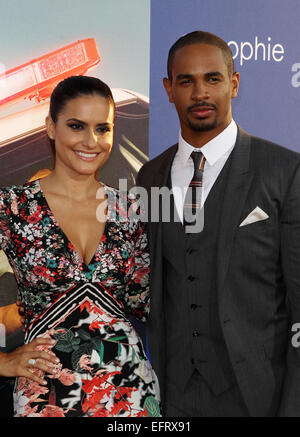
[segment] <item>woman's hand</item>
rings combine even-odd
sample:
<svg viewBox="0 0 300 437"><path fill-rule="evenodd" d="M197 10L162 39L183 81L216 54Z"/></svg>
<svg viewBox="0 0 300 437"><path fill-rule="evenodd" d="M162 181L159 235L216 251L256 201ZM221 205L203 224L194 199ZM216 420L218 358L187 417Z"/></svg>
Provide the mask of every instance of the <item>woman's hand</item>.
<svg viewBox="0 0 300 437"><path fill-rule="evenodd" d="M46 382L43 377L45 373L51 374L55 375L56 368L55 367L59 362L59 360L51 350L50 353L39 349L44 348L52 348L57 341L50 338L37 338L30 343L22 346L10 353L0 353L0 375L7 377L25 377L45 386ZM38 368L39 372L34 371Z"/></svg>

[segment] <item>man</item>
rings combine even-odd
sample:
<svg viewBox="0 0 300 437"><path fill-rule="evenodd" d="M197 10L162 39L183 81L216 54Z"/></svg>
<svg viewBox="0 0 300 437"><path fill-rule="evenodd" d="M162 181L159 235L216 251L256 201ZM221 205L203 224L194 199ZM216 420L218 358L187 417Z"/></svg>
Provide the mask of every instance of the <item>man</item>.
<svg viewBox="0 0 300 437"><path fill-rule="evenodd" d="M173 187L170 207L175 207L175 214L167 224L164 220L148 223L152 266L151 289L151 310L149 324L149 342L153 365L159 377L165 416L253 416L300 415L300 362L299 351L291 345L292 325L300 321L300 155L267 141L248 135L232 120L231 99L237 96L240 75L234 71L232 56L228 45L214 34L198 31L183 36L170 49L168 61L168 77L163 81L170 102L176 106L181 129L178 143L144 165L139 173L137 184L146 188L150 197L151 187ZM194 211L201 206L204 213L204 226L202 231L194 233L186 226L185 213L192 206ZM187 204L183 190L189 186L192 191L202 186L200 199L192 197L193 205Z"/></svg>

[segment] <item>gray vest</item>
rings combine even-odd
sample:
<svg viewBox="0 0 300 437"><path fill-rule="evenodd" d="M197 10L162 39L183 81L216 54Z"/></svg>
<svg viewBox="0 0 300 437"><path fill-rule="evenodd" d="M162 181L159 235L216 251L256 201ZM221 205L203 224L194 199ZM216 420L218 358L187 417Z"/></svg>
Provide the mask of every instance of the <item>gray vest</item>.
<svg viewBox="0 0 300 437"><path fill-rule="evenodd" d="M221 207L231 160L229 157L204 203L204 229L200 233L186 235L177 215L173 197L171 199L171 211L175 211L170 223L162 223L164 270L164 302L166 326L166 376L168 380L184 388L189 379L195 370L199 372L216 395L220 394L236 383L220 324L219 318L216 279L216 255ZM171 181L169 176L169 186L171 186Z"/></svg>

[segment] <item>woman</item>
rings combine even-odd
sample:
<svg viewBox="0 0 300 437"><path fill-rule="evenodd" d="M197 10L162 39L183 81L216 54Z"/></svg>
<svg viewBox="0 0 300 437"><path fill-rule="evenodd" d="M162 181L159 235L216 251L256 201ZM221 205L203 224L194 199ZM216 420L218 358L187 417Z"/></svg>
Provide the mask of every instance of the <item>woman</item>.
<svg viewBox="0 0 300 437"><path fill-rule="evenodd" d="M148 285L149 257L143 223L136 219L126 218L128 210L133 214L135 201L96 180L97 171L108 159L113 142L114 102L110 89L98 79L81 76L66 79L58 84L51 97L49 115L46 120L47 132L55 149L55 167L50 175L20 187L11 187L0 190L0 245L5 251L14 269L19 289L19 296L25 309L26 327L25 345L13 353L0 355L0 375L5 376L18 376L15 391L15 416L136 416L159 415L159 394L156 377L147 359L141 342L126 315L127 311L144 320L147 314L149 302Z"/></svg>

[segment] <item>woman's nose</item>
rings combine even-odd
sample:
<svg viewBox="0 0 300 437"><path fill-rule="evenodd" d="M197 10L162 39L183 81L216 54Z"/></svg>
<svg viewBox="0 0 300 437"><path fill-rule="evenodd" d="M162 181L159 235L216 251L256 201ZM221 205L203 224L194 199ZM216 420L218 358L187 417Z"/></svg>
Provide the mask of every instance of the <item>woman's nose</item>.
<svg viewBox="0 0 300 437"><path fill-rule="evenodd" d="M84 141L85 146L91 148L97 147L96 146L98 142L97 136L94 131L90 130L87 130L86 135Z"/></svg>

